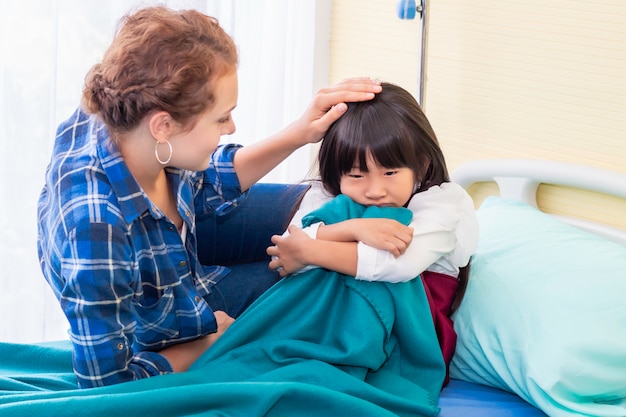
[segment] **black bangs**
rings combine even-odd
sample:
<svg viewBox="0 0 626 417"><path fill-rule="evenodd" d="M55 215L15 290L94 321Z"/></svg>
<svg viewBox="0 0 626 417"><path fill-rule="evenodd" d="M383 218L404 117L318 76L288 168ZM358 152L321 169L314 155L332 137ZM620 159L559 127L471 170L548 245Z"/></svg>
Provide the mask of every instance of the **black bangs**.
<svg viewBox="0 0 626 417"><path fill-rule="evenodd" d="M375 99L370 102L358 103L349 103L347 113L331 126L323 140L318 158L321 179L328 191L335 195L339 194L340 186L339 181L341 176L347 173L356 165L363 171L367 171L367 157L371 154L375 162L381 166L389 168L408 167L413 168L411 161L406 157L416 153L414 149L407 149L407 143L415 142L406 136L410 134L397 113L383 105L378 106L372 105Z"/></svg>
<svg viewBox="0 0 626 417"><path fill-rule="evenodd" d="M360 131L359 145L353 154L353 162L358 159L361 170L367 171L366 158L370 154L377 164L386 168L393 168L408 167L414 169L414 160L410 157L416 153L416 149L412 145L416 142L413 136L416 132L411 132L407 127L407 119L403 120L397 112L387 106L362 106L363 119L359 127Z"/></svg>
<svg viewBox="0 0 626 417"><path fill-rule="evenodd" d="M448 180L448 176L445 161L433 130L414 97L404 89L389 83L383 83L383 89L373 100L355 103L348 103L348 111L330 126L321 144L318 159L320 178L327 191L333 195L340 195L340 184L341 176L347 173L357 164L361 170L367 171L367 159L370 155L379 166L392 169L406 167L412 169L415 174L416 182L421 184L420 191Z"/></svg>

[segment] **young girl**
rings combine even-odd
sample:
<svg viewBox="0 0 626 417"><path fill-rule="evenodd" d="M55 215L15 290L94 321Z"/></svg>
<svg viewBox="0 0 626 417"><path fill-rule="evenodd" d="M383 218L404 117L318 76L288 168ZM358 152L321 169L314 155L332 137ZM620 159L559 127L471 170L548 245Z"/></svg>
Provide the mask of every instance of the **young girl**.
<svg viewBox="0 0 626 417"><path fill-rule="evenodd" d="M368 281L405 282L421 276L425 286L445 362L449 365L456 343L456 335L449 317L461 300L467 280L467 265L478 241L478 227L472 200L462 187L450 182L443 154L430 124L411 93L395 85L384 83L382 91L370 102L350 103L347 114L330 127L322 143L318 156L320 177L306 194L285 235L272 237L275 246L268 248L268 254L274 255L269 267L278 269L282 277L295 273L307 266L322 267ZM318 222L300 230L305 215L342 194L360 205L383 207L405 207L412 211L412 219L408 227L390 219L354 218L329 225Z"/></svg>

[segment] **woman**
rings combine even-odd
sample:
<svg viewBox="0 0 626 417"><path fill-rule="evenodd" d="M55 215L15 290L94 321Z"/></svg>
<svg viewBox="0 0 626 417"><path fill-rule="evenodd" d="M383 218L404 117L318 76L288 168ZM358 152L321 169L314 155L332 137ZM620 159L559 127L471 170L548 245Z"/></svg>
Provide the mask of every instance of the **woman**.
<svg viewBox="0 0 626 417"><path fill-rule="evenodd" d="M42 271L54 291L69 322L74 353L73 364L80 388L95 387L186 370L228 327L242 310L253 301L248 295L229 291L227 269L217 266L206 268L198 260L194 221L198 214L209 211L225 214L245 198L246 190L298 148L320 140L329 125L345 112L347 101L369 100L381 89L378 83L365 78L352 79L319 92L301 118L268 139L246 147L235 145L218 146L220 137L236 131L231 113L237 104L237 52L233 41L214 19L195 11L175 11L162 7L150 7L126 16L101 63L96 64L87 74L81 107L59 127L39 206L39 232L38 247ZM275 281L273 277L255 282L254 276L246 286L251 294L267 288Z"/></svg>

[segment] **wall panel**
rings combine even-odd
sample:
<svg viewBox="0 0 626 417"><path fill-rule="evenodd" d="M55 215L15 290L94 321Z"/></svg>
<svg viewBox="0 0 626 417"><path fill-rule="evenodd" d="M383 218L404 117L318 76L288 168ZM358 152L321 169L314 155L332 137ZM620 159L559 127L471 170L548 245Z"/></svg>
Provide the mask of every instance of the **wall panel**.
<svg viewBox="0 0 626 417"><path fill-rule="evenodd" d="M620 0L599 0L592 2L576 0L528 0L523 2L508 0L437 0L428 2L425 110L437 132L451 169L468 160L505 157L546 159L586 164L626 172L626 3ZM585 218L599 219L626 228L626 203L615 199L547 186L542 188L538 204L548 211L573 213Z"/></svg>

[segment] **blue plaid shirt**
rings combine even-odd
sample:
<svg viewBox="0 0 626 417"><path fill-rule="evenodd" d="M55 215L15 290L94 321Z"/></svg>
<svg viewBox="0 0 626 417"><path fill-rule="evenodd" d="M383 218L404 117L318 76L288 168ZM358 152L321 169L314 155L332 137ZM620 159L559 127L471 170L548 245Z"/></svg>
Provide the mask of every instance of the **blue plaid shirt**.
<svg viewBox="0 0 626 417"><path fill-rule="evenodd" d="M208 210L223 214L244 198L232 162L239 145L220 146L214 153L210 167L202 173L167 168L166 172L177 199L178 210L188 229L185 243L174 225L147 197L133 177L104 125L78 109L71 118L59 126L52 158L46 174L46 183L39 200L38 250L42 270L59 301L70 325L70 337L74 347L74 369L80 387L102 386L172 372L172 368L164 357L156 352L171 345L192 340L216 331L216 321L212 311L202 297L210 293L212 285L229 273L225 267L200 265L197 255L195 215Z"/></svg>

